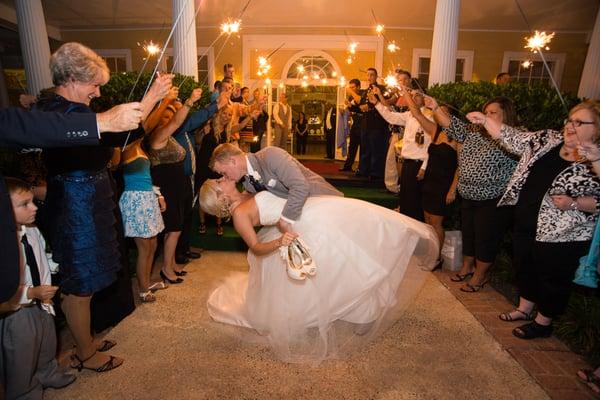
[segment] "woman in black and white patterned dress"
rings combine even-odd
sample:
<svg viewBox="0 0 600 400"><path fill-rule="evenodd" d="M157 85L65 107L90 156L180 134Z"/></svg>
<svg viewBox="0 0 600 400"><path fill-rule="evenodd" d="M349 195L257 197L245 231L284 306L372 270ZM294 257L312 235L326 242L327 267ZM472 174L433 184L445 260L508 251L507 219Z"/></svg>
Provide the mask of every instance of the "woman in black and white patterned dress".
<svg viewBox="0 0 600 400"><path fill-rule="evenodd" d="M531 133L520 132L476 112L466 115L471 122L483 125L491 136L499 141L512 152L522 156L499 205L515 205L514 260L518 266L518 281L520 293L518 309L499 315L500 319L507 321L522 320L531 320L533 308L537 305L538 312L535 320L512 330L515 336L525 339L550 336L552 332L552 320L564 312L568 302L573 277L581 256L587 253L597 220L600 201L600 180L593 171L592 163L597 163L600 159L587 159L585 147L597 143L600 137L600 102L586 101L574 107L570 112L562 131L545 130Z"/></svg>
<svg viewBox="0 0 600 400"><path fill-rule="evenodd" d="M496 140L486 134L480 134L477 126L467 125L454 116L450 116L444 112L433 98L426 96L425 105L433 110L435 121L443 127L448 137L462 144L458 159L458 192L461 197L461 227L463 246L463 264L460 271L450 279L456 282L462 282L470 279L460 290L466 292L479 292L487 282L487 271L495 259L504 235L510 224L512 217L512 207L496 207L517 164L517 157L511 154ZM487 118L509 126L516 126L516 115L512 101L505 97L496 97L487 101L482 109Z"/></svg>

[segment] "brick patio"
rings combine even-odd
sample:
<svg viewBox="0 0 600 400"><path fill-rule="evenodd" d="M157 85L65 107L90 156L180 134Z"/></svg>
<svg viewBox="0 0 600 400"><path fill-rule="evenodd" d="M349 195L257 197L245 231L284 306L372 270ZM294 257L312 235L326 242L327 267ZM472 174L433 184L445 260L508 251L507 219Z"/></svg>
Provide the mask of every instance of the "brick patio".
<svg viewBox="0 0 600 400"><path fill-rule="evenodd" d="M512 329L520 325L524 321L506 322L502 321L498 318L498 314L511 310L515 307L502 295L488 285L478 293L466 293L459 290L461 283L451 282L450 277L455 273L450 271L439 271L434 273L440 282L447 287L450 291L496 340L499 344L511 354L517 361L538 383L548 394L552 399L561 400L589 400L598 398L585 384L580 382L576 374L578 369L590 367L582 357L574 353L564 344L555 337L537 339L528 341L516 338L512 334Z"/></svg>

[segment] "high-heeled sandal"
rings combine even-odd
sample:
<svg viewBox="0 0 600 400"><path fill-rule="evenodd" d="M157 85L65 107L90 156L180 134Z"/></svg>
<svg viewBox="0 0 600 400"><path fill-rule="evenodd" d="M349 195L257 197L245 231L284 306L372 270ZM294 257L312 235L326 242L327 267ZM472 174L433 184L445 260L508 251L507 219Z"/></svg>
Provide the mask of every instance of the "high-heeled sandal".
<svg viewBox="0 0 600 400"><path fill-rule="evenodd" d="M223 236L224 234L224 229L222 225L220 223L216 228L216 232L217 236Z"/></svg>
<svg viewBox="0 0 600 400"><path fill-rule="evenodd" d="M466 274L461 274L457 273L452 277L450 279L451 281L456 282L462 282L468 279L474 275L474 273L472 272L470 272Z"/></svg>
<svg viewBox="0 0 600 400"><path fill-rule="evenodd" d="M206 224L204 223L200 223L198 230L199 234L206 234L207 230Z"/></svg>
<svg viewBox="0 0 600 400"><path fill-rule="evenodd" d="M179 284L183 282L184 280L178 277L174 280L171 279L167 277L165 273L161 270L160 273L161 278L165 281L171 284Z"/></svg>
<svg viewBox="0 0 600 400"><path fill-rule="evenodd" d="M296 238L292 243L296 252L298 253L302 261L302 267L305 273L310 276L314 276L316 273L316 265L313 259L309 253L308 248L304 242L300 238Z"/></svg>
<svg viewBox="0 0 600 400"><path fill-rule="evenodd" d="M156 300L156 295L150 290L146 291L148 292L140 292L139 295L141 302L146 303L155 302Z"/></svg>
<svg viewBox="0 0 600 400"><path fill-rule="evenodd" d="M115 341L107 340L103 340L101 343L101 345L95 349L99 352L105 352L113 348L117 344Z"/></svg>
<svg viewBox="0 0 600 400"><path fill-rule="evenodd" d="M152 284L148 287L148 290L155 292L155 291L167 289L169 286L165 283L162 281L158 282L156 282Z"/></svg>
<svg viewBox="0 0 600 400"><path fill-rule="evenodd" d="M174 271L175 275L179 277L185 276L187 275L187 271L183 270L179 271Z"/></svg>
<svg viewBox="0 0 600 400"><path fill-rule="evenodd" d="M85 362L89 360L96 355L97 352L94 352L91 356L83 360L80 359L76 354L72 354L70 357L72 363L70 365L71 368L76 369L80 372L84 369L91 370L100 373L109 371L114 369L122 365L123 361L116 363L116 357L112 356L108 356L110 357L108 361L102 365L96 368L90 367L85 366ZM74 361L77 364L73 364Z"/></svg>
<svg viewBox="0 0 600 400"><path fill-rule="evenodd" d="M481 291L488 282L487 280L477 285L466 283L466 287L462 287L461 286L460 291L468 293L475 293Z"/></svg>

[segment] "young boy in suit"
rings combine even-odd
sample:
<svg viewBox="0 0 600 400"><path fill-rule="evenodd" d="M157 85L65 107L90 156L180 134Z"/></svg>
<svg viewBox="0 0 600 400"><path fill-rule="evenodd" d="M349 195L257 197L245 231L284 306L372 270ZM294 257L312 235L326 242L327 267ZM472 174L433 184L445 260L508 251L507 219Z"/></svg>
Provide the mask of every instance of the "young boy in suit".
<svg viewBox="0 0 600 400"><path fill-rule="evenodd" d="M48 387L59 388L67 386L75 380L75 376L65 372L59 367L55 357L57 343L53 316L54 310L51 300L58 288L51 285L51 270L45 250L45 241L39 230L31 225L35 219L37 208L33 202L33 192L26 182L14 178L5 178L12 205L19 243L21 250L21 259L24 266L21 284L26 286L20 301L21 308L0 318L0 336L2 351L0 358L0 371L7 400L14 399L42 399L43 389Z"/></svg>

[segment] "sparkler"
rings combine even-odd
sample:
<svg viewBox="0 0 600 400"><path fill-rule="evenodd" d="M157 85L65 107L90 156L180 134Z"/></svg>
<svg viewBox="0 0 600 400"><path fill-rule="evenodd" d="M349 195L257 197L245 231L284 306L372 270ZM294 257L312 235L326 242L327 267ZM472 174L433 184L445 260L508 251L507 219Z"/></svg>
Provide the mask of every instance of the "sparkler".
<svg viewBox="0 0 600 400"><path fill-rule="evenodd" d="M142 47L146 53L150 56L156 55L156 54L160 53L161 49L159 45L154 43L152 42L154 41L150 41L142 46Z"/></svg>
<svg viewBox="0 0 600 400"><path fill-rule="evenodd" d="M384 30L384 25L382 24L377 24L375 29L378 34L382 34Z"/></svg>
<svg viewBox="0 0 600 400"><path fill-rule="evenodd" d="M390 53L394 53L398 50L398 46L393 41L389 43L388 42L387 48Z"/></svg>
<svg viewBox="0 0 600 400"><path fill-rule="evenodd" d="M554 32L548 35L544 32L535 31L535 33L531 38L527 38L527 44L524 48L529 48L533 51L539 53L540 57L558 96L566 112L568 113L568 108L551 71L547 63L543 53L542 48L546 49L546 48L550 41L554 36ZM529 31L532 32L531 27L524 12L521 7L518 0L514 0L517 6L521 15L525 22Z"/></svg>
<svg viewBox="0 0 600 400"><path fill-rule="evenodd" d="M222 23L220 27L221 31L221 33L225 34L230 35L230 34L239 33L241 26L241 20L237 19L239 20L229 20L226 22Z"/></svg>
<svg viewBox="0 0 600 400"><path fill-rule="evenodd" d="M165 51L171 39L176 27L181 19L181 17L186 8L182 7L180 12L178 15L168 36L164 46L160 53L160 55L157 59L155 67L150 77L149 81L142 97L142 99L145 97L153 81L152 78L157 74L158 68L164 56ZM123 152L127 145L130 137L131 131L129 131L126 138L121 151ZM135 84L130 93L131 96L135 88ZM138 77L138 81L141 74L141 72Z"/></svg>
<svg viewBox="0 0 600 400"><path fill-rule="evenodd" d="M549 50L548 45L556 34L553 32L547 35L545 31L540 32L536 30L534 35L526 39L527 43L524 48L528 48L535 53L542 49Z"/></svg>
<svg viewBox="0 0 600 400"><path fill-rule="evenodd" d="M398 82L396 78L393 74L388 74L384 80L385 85L388 87L394 87L394 88L398 86Z"/></svg>
<svg viewBox="0 0 600 400"><path fill-rule="evenodd" d="M358 44L357 42L353 42L348 45L348 52L353 55L357 52L356 51Z"/></svg>
<svg viewBox="0 0 600 400"><path fill-rule="evenodd" d="M532 64L530 60L526 60L522 62L521 65L523 68L528 69L531 65Z"/></svg>

